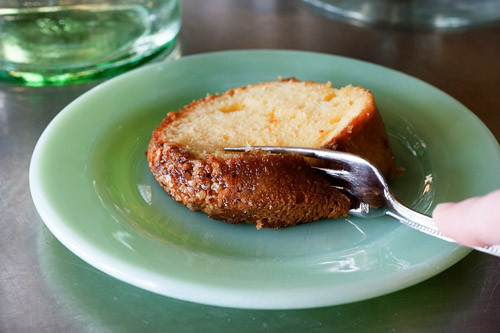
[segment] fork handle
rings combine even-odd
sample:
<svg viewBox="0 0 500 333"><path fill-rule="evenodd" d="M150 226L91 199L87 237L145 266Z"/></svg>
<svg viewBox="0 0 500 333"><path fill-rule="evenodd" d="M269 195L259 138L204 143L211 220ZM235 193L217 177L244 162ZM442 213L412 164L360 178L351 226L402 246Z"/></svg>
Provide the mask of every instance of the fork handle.
<svg viewBox="0 0 500 333"><path fill-rule="evenodd" d="M451 242L457 243L456 241L446 236L441 232L439 230L430 216L420 213L408 207L399 201L392 195L386 195L388 206L393 209L386 211L386 215L390 216L398 220L402 223L420 231L444 240ZM471 247L474 249L482 252L500 257L500 245L491 245L493 246L477 247Z"/></svg>

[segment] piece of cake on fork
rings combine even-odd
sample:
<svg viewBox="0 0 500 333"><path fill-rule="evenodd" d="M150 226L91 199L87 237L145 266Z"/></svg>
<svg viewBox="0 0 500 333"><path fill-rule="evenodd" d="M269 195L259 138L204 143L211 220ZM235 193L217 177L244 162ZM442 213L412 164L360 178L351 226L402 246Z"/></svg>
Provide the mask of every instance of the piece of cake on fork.
<svg viewBox="0 0 500 333"><path fill-rule="evenodd" d="M293 78L255 84L229 90L219 95L209 95L188 105L177 112L170 112L159 126L154 130L147 154L150 169L158 182L172 198L195 211L202 211L212 218L231 223L256 223L258 227L280 228L315 221L319 219L346 216L351 205L350 199L340 191L331 186L331 182L310 167L311 161L297 155L277 155L254 150L242 153L226 152L223 148L233 146L291 146L340 150L358 155L370 161L388 178L394 167L394 158L383 122L370 92L360 87L347 86L338 89L332 88L330 83L318 83L311 81L300 81Z"/></svg>

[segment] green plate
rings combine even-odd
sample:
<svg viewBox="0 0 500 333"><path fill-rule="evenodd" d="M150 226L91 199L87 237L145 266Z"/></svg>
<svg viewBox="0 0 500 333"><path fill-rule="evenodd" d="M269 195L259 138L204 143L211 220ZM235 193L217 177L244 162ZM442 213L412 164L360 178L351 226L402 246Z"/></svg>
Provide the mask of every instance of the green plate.
<svg viewBox="0 0 500 333"><path fill-rule="evenodd" d="M231 307L273 309L307 308L345 303L370 298L413 285L442 271L464 257L470 250L413 230L389 218L364 220L356 218L326 220L281 230L258 230L252 225L231 225L207 218L204 214L193 212L175 202L163 192L148 170L145 154L151 133L166 114L210 93L223 92L230 88L263 81L292 76L302 80L331 81L333 86L360 85L372 91L388 130L398 164L406 169L404 175L391 180L390 185L402 201L422 212L430 213L435 204L486 193L500 186L500 152L497 142L485 126L459 102L428 84L398 72L375 65L337 56L293 51L254 50L224 52L191 56L142 68L111 80L86 93L60 112L43 133L35 149L30 168L30 186L36 207L51 232L69 249L95 267L123 281L160 294L189 301Z"/></svg>

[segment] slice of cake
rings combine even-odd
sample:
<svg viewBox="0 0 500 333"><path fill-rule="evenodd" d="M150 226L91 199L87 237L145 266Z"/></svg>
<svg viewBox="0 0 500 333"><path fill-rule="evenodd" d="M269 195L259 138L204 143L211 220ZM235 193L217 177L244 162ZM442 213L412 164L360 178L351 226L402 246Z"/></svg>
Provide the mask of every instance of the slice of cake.
<svg viewBox="0 0 500 333"><path fill-rule="evenodd" d="M188 105L177 113L170 112L154 132L147 153L150 169L158 182L171 197L195 211L202 211L212 218L232 223L256 223L258 228L264 227L279 228L326 218L346 216L350 207L349 198L331 186L331 182L312 169L306 159L297 155L277 155L256 151L233 153L224 151L224 147L237 146L292 146L341 150L359 155L374 163L386 177L394 167L394 159L383 123L371 93L363 88L348 86L338 89L332 88L330 84L292 79L261 83L233 89L219 95L209 95Z"/></svg>

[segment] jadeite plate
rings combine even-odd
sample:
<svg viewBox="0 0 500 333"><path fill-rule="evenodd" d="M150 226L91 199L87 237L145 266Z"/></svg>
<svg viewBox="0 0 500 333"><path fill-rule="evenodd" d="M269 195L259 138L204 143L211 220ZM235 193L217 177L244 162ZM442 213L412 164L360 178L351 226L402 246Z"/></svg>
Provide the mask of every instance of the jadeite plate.
<svg viewBox="0 0 500 333"><path fill-rule="evenodd" d="M391 180L390 185L404 203L429 214L436 203L483 194L500 186L500 153L498 144L485 126L461 104L441 91L417 79L383 67L338 56L290 51L255 50L224 52L191 56L171 62L152 65L108 81L83 95L60 112L43 133L34 151L30 169L30 185L35 205L48 228L66 247L95 267L121 280L153 292L189 301L230 307L276 309L318 307L362 300L405 288L439 273L465 256L470 250L415 231L389 218L327 220L281 230L258 230L252 225L231 225L207 218L204 214L193 212L175 202L163 192L148 170L145 153L151 132L167 113L205 95L252 83L292 76L302 80L331 81L333 86L360 85L371 90L386 124L398 165L406 169L404 175Z"/></svg>

